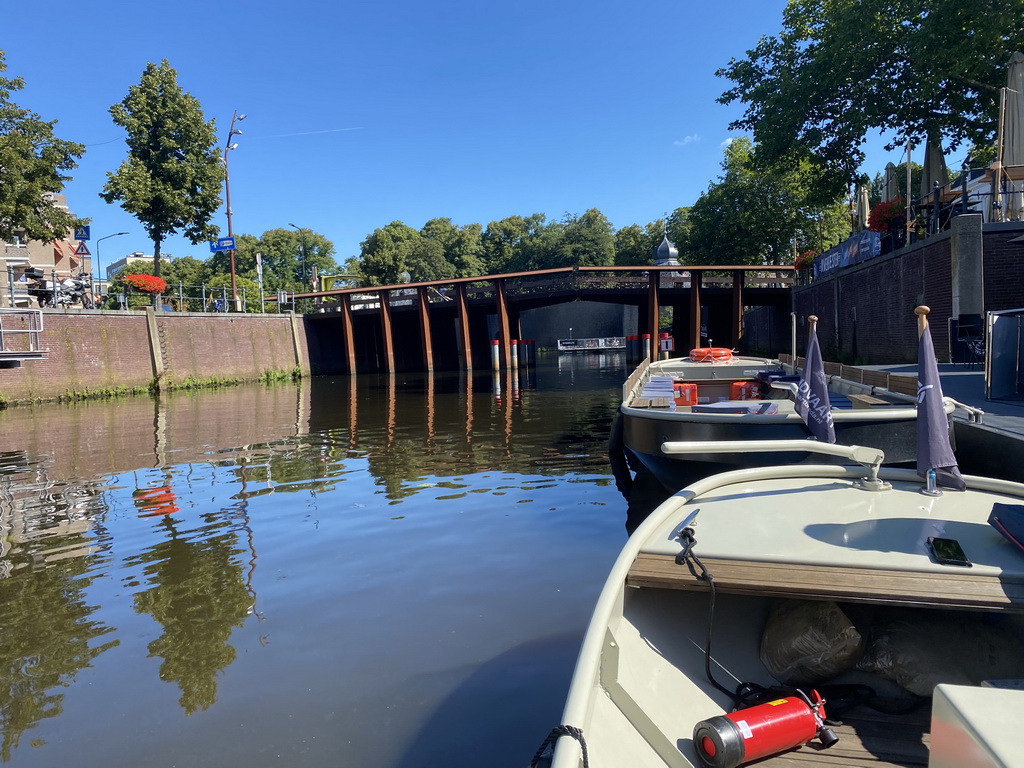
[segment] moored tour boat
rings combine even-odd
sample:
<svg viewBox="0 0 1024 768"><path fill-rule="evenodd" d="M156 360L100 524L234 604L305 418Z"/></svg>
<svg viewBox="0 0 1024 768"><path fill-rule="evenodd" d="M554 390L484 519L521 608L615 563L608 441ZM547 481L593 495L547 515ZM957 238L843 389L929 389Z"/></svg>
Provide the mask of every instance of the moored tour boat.
<svg viewBox="0 0 1024 768"><path fill-rule="evenodd" d="M883 467L880 450L815 443L815 449L844 455L863 466L820 464L749 468L708 476L666 500L643 522L623 548L600 595L576 665L560 729L553 732L552 768L649 768L703 766L726 768L763 756L765 766L831 765L938 766L1024 765L1024 740L1018 719L1024 703L1024 552L988 521L993 514L1024 513L1024 484L965 475L966 491L939 491L911 470ZM941 549L929 550L931 537L957 541L972 565L947 562ZM780 736L773 715L788 707L807 721ZM764 688L770 703L729 715L734 707ZM805 446L774 442L746 448L771 454ZM801 692L775 690L782 683L799 687ZM824 718L838 718L841 723L824 727Z"/></svg>
<svg viewBox="0 0 1024 768"><path fill-rule="evenodd" d="M811 453L777 454L738 451L731 453L694 452L687 454L685 463L661 449L666 442L689 442L803 439L812 434L796 407L796 397L801 377L777 360L734 355L724 350L694 350L689 357L643 362L626 380L609 450L614 460L626 450L671 493L707 474L740 467L821 461ZM915 460L917 393L899 392L830 375L828 379L828 400L837 443L847 445L870 444L884 451L888 465L904 465ZM947 397L943 404L949 418L958 404Z"/></svg>

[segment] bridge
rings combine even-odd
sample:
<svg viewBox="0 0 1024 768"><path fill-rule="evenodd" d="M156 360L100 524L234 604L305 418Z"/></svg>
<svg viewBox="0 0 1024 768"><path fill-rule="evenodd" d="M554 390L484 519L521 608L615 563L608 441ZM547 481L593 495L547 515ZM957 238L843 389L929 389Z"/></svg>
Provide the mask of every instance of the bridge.
<svg viewBox="0 0 1024 768"><path fill-rule="evenodd" d="M520 315L530 310L579 300L637 306L639 333L658 339L660 308L673 307L673 333L677 350L701 347L702 313L707 310L707 336L722 341L717 345L735 347L742 345L744 311L751 306L788 306L795 273L793 266L715 266L571 267L395 285L326 290L293 294L294 302L315 303L316 311L306 314L310 359L318 361L316 373L356 373L446 369L471 369L491 365L491 347L497 343L499 361L506 369L515 365L512 349L520 339ZM488 330L489 321L497 326L496 340Z"/></svg>

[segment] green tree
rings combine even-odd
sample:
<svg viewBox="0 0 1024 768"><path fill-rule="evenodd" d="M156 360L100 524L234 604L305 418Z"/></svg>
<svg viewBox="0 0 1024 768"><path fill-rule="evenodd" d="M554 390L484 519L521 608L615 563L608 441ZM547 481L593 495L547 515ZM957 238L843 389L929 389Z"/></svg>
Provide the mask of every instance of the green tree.
<svg viewBox="0 0 1024 768"><path fill-rule="evenodd" d="M59 193L71 178L66 172L78 166L76 161L84 152L84 146L57 138L53 131L57 121L45 121L37 114L16 105L10 98L12 93L24 89L24 81L21 77L9 78L0 75L0 240L12 241L16 232L27 239L46 241L65 238L71 228L83 225L87 221L73 217L68 211L55 205L52 194ZM0 51L0 74L7 70L4 51Z"/></svg>
<svg viewBox="0 0 1024 768"><path fill-rule="evenodd" d="M654 257L654 253L665 234L665 220L660 219L643 227L636 224L629 225L621 228L615 233L615 266L637 266L650 265Z"/></svg>
<svg viewBox="0 0 1024 768"><path fill-rule="evenodd" d="M581 215L567 213L561 222L560 235L553 252L547 254L546 262L551 267L574 266L609 266L615 263L615 238L612 226L608 219L597 209L589 209Z"/></svg>
<svg viewBox="0 0 1024 768"><path fill-rule="evenodd" d="M846 207L835 201L826 206L814 206L810 198L811 183L816 177L815 170L806 163L794 168L785 163L763 170L757 167L754 148L748 139L738 139L728 144L722 165L724 173L696 202L687 215L688 234L685 249L681 249L681 260L689 264L783 264L792 262L793 240L821 249L823 244L833 245L849 233L850 223Z"/></svg>
<svg viewBox="0 0 1024 768"><path fill-rule="evenodd" d="M453 224L450 218L436 218L428 221L420 231L421 236L425 239L437 241L442 247L445 260L452 265L457 277L470 277L483 274L484 270L482 235L482 226L476 223L459 227Z"/></svg>
<svg viewBox="0 0 1024 768"><path fill-rule="evenodd" d="M399 221L394 221L382 228L374 230L361 245L360 269L368 285L394 285L403 282L405 272L411 272L417 248L421 247L422 237L419 232ZM424 263L420 254L420 265Z"/></svg>
<svg viewBox="0 0 1024 768"><path fill-rule="evenodd" d="M176 72L165 58L159 66L148 62L139 84L131 86L125 100L109 108L114 122L125 129L129 156L115 173L109 173L101 197L109 203L119 200L122 208L136 217L153 240L155 275L160 275L160 248L164 240L180 230L193 244L214 238L220 231L210 220L221 204L220 189L225 175L216 146L215 121L206 122L199 101L178 86Z"/></svg>
<svg viewBox="0 0 1024 768"><path fill-rule="evenodd" d="M717 73L734 83L718 100L723 103L742 102L746 111L731 127L752 133L764 168L790 157L813 163L822 171L813 181L817 202L827 204L843 193L864 161L863 142L870 131L892 131L891 148L941 135L951 150L966 142L989 144L997 126L999 88L1005 84L1007 60L1024 45L1024 0L792 0L783 12L782 31L776 36L763 37L744 59L734 59Z"/></svg>
<svg viewBox="0 0 1024 768"><path fill-rule="evenodd" d="M482 236L482 242L486 274L498 274L525 270L532 268L530 264L534 259L535 246L546 228L546 217L542 214L533 214L527 217L513 216L489 223Z"/></svg>

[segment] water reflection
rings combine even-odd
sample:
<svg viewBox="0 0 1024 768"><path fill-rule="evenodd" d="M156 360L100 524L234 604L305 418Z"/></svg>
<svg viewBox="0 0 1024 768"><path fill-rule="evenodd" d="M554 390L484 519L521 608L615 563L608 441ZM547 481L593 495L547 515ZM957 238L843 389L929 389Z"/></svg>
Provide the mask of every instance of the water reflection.
<svg viewBox="0 0 1024 768"><path fill-rule="evenodd" d="M58 717L63 711L64 688L71 685L76 675L102 653L118 644L118 640L97 641L115 629L91 618L96 609L84 595L93 578L85 575L86 567L82 558L41 561L28 572L0 580L0 729L2 736L0 759L8 762L21 742L22 736L44 719Z"/></svg>
<svg viewBox="0 0 1024 768"><path fill-rule="evenodd" d="M148 645L149 655L161 657L160 679L178 684L181 692L180 704L187 714L210 708L217 699L216 675L234 661L237 651L228 641L234 628L242 626L253 605L238 556L242 550L228 523L215 514L203 514L203 526L186 529L167 516L161 522L168 538L126 560L126 567L141 564L148 588L134 595L134 608L137 613L150 615L163 627L163 634Z"/></svg>
<svg viewBox="0 0 1024 768"><path fill-rule="evenodd" d="M247 723L253 747L233 745L237 753L199 761L226 765L261 764L272 740L288 737L280 711L312 707L310 724L325 746L322 758L298 759L303 765L335 764L340 744L364 743L381 716L380 690L392 690L407 709L425 680L449 680L471 659L491 651L450 641L486 637L503 654L509 643L530 642L525 627L561 632L586 603L567 577L541 601L525 590L542 575L521 571L532 558L523 556L555 541L573 526L573 514L591 514L619 500L606 465L608 426L622 372L604 372L581 390L576 367L491 374L320 379L270 388L250 387L110 402L0 410L0 760L42 765L73 758L82 747L72 734L109 740L137 765L161 763L137 755L176 755L165 762L189 763L190 748L206 757L222 749L222 718ZM571 550L608 531L617 549L621 530L619 515L590 519L584 532L572 532ZM399 748L392 733L349 764L393 766L381 755ZM314 728L319 713L333 710L343 696L350 716L329 730ZM139 710L151 713L154 729L125 727ZM240 702L266 700L267 721ZM411 740L417 731L416 717L402 726Z"/></svg>

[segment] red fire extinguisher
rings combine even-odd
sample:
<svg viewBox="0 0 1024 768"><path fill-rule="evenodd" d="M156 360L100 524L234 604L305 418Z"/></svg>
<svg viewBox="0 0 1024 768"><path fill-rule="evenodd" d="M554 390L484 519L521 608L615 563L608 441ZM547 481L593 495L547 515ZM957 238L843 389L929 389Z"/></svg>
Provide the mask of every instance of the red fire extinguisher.
<svg viewBox="0 0 1024 768"><path fill-rule="evenodd" d="M698 756L707 768L731 768L802 745L817 737L827 749L839 740L832 730L824 726L824 699L813 689L809 697L802 692L721 716L716 716L700 722L694 728L693 741Z"/></svg>

